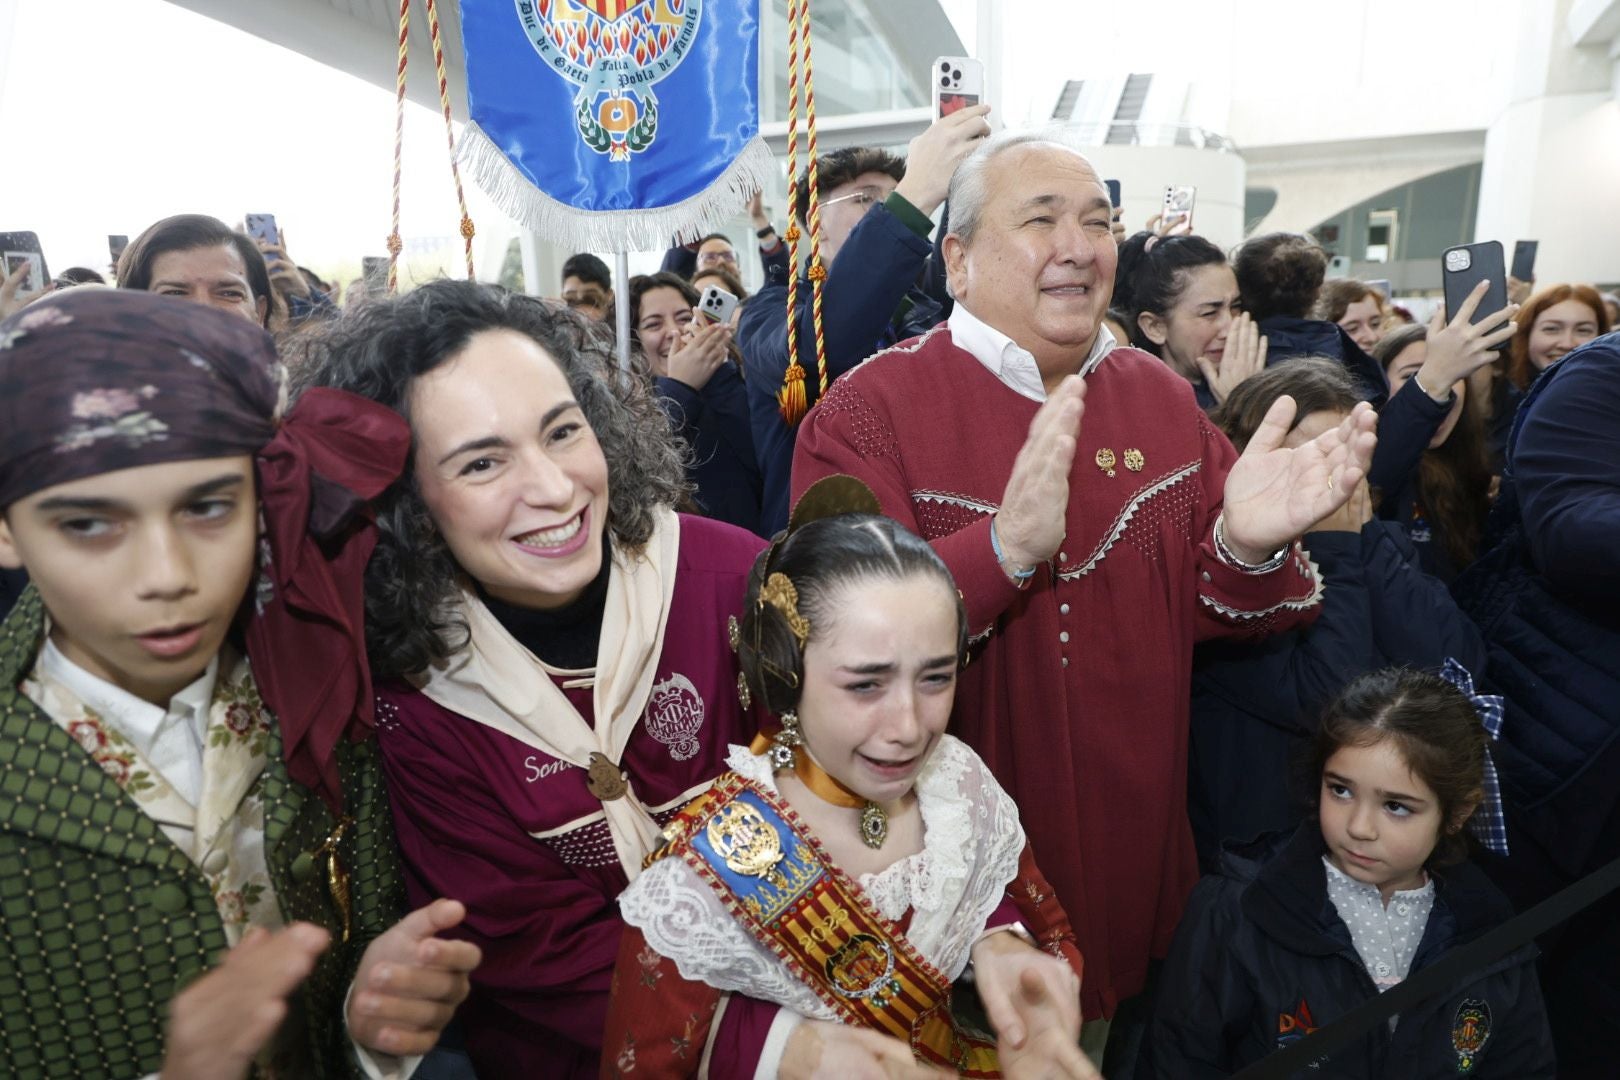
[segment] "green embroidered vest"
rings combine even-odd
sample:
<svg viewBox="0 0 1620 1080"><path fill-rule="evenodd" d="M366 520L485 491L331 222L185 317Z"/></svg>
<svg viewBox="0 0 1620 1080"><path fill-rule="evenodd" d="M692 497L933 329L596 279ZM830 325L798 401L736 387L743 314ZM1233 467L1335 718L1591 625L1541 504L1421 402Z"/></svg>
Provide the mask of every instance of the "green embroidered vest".
<svg viewBox="0 0 1620 1080"><path fill-rule="evenodd" d="M37 592L29 588L0 628L0 1061L9 1077L128 1080L161 1070L168 1002L184 986L218 962L226 947L226 932L205 876L80 745L18 690L42 644L44 613ZM404 914L404 891L375 743L345 744L339 751L346 812L353 820L339 843L340 856L350 872L351 937L341 942L342 918L331 896L322 858L308 858L337 827L321 798L289 780L281 760L279 733L273 733L263 785L266 863L285 921L310 921L331 930L334 942L294 999L275 1052L274 1072L280 1077L360 1077L340 1012L364 945Z"/></svg>

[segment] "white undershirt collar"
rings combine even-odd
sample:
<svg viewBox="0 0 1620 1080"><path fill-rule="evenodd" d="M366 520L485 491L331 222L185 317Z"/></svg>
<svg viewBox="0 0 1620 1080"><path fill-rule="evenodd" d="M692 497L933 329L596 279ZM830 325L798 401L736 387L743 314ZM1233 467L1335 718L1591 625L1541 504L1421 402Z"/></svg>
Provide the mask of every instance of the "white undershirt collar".
<svg viewBox="0 0 1620 1080"><path fill-rule="evenodd" d="M63 687L127 739L185 801L195 806L200 793L204 738L219 665L216 653L201 676L174 695L164 710L94 675L72 661L47 637L39 662L41 673Z"/></svg>
<svg viewBox="0 0 1620 1080"><path fill-rule="evenodd" d="M1037 363L1032 353L1020 346L1005 334L975 316L959 301L948 320L953 343L973 356L1004 384L1020 395L1037 402L1046 401L1044 385ZM1082 377L1087 376L1118 343L1105 325L1099 326L1096 341L1078 372Z"/></svg>

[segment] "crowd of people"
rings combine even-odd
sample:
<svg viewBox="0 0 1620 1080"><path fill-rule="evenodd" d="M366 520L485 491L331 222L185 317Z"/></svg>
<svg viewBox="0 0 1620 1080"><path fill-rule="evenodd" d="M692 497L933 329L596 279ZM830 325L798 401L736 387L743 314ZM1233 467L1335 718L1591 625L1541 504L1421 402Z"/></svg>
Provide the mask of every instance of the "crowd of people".
<svg viewBox="0 0 1620 1080"><path fill-rule="evenodd" d="M159 220L127 246L109 284L76 270L27 295L25 265L0 283L0 552L7 612L0 650L0 1070L41 1077L994 1076L1174 1079L1229 1076L1375 1000L1620 854L1620 350L1613 299L1587 284L1511 282L1507 307L1483 311L1487 285L1424 325L1367 282L1327 279L1328 255L1306 234L1257 234L1228 253L1175 217L1128 235L1101 177L1061 128L999 132L975 105L934 122L900 156L856 146L820 156L821 306L757 196L751 246L716 233L671 248L660 271L628 282L631 366L615 359L613 279L596 255L568 258L554 299L445 279L390 297L354 281L344 295L271 245L200 214ZM1313 1076L1609 1077L1620 990L1620 904L1610 895L1539 939L1502 951L1315 1060ZM755 246L764 284L749 296L739 262ZM788 231L806 234L813 217L803 183Z"/></svg>

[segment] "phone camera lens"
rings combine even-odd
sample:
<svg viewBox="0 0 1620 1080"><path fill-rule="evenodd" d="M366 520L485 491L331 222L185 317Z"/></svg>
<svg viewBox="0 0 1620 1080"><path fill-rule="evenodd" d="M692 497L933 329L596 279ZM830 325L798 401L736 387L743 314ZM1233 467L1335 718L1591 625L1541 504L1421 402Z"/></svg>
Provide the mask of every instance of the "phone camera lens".
<svg viewBox="0 0 1620 1080"><path fill-rule="evenodd" d="M940 86L948 88L951 84L949 75L945 76L942 76L940 80Z"/></svg>
<svg viewBox="0 0 1620 1080"><path fill-rule="evenodd" d="M946 62L942 62L941 67L941 72L948 72L950 69L950 65L948 61Z"/></svg>

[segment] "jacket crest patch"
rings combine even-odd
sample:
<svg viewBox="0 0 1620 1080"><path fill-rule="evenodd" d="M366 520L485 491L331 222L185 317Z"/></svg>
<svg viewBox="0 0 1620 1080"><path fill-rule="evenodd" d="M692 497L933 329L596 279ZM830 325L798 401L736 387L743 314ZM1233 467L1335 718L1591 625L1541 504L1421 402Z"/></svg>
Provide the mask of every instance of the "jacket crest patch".
<svg viewBox="0 0 1620 1080"><path fill-rule="evenodd" d="M1469 1075L1478 1063L1480 1054L1490 1038L1491 1032L1491 1011L1487 1001L1475 998L1463 999L1456 1012L1451 1035L1453 1048L1457 1056L1457 1075Z"/></svg>
<svg viewBox="0 0 1620 1080"><path fill-rule="evenodd" d="M1276 1046L1280 1048L1296 1042L1317 1030L1311 1011L1305 999L1301 998L1293 1012L1279 1012L1278 1019Z"/></svg>

